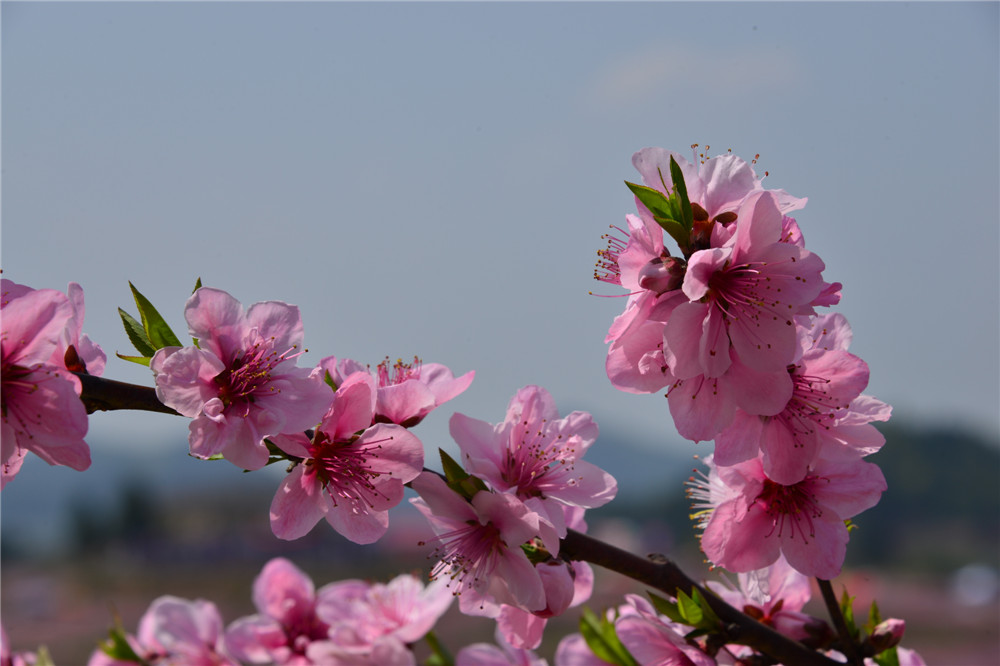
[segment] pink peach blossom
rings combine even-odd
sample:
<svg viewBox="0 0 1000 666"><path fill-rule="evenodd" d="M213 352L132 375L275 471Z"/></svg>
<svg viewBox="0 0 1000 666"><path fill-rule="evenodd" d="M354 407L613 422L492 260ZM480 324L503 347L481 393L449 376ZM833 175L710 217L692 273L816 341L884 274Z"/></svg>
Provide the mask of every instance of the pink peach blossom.
<svg viewBox="0 0 1000 666"><path fill-rule="evenodd" d="M2 415L2 432L0 440L1 487L14 477L21 466L26 452L33 452L51 465L64 465L83 471L90 466L90 451L84 439L88 426L86 410L79 398L81 387L79 379L63 366L50 364L69 327L73 326L74 309L66 295L51 289L34 290L4 279L2 283L0 337L0 411Z"/></svg>
<svg viewBox="0 0 1000 666"><path fill-rule="evenodd" d="M245 311L237 300L224 291L202 287L188 299L184 312L191 335L198 340L198 347L169 347L158 350L149 363L155 377L157 396L165 404L191 419L189 441L192 455L206 459L219 453L238 466L249 470L262 468L268 462L268 452L263 440L269 436L312 428L330 405L331 392L319 378L311 377L308 369L295 367L295 358L302 353L303 330L298 307L275 301L257 303Z"/></svg>
<svg viewBox="0 0 1000 666"><path fill-rule="evenodd" d="M322 517L338 532L355 543L368 544L378 540L388 528L388 510L403 501L404 485L420 473L423 463L423 444L404 427L393 424L372 424L375 392L371 377L365 373L354 373L336 390L331 407L310 439L301 434L275 436L270 439L276 446L294 458L301 459L280 485L271 506L271 523L274 534L282 539L296 539L306 535Z"/></svg>

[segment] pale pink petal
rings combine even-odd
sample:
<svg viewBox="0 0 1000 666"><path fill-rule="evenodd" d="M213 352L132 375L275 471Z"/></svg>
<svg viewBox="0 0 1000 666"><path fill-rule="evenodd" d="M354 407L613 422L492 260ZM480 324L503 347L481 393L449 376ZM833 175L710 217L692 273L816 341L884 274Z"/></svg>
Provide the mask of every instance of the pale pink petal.
<svg viewBox="0 0 1000 666"><path fill-rule="evenodd" d="M316 482L314 474L306 474L305 464L298 464L281 482L272 502L270 510L270 520L273 533L279 538L287 540L297 539L307 534L326 513L328 499L321 485Z"/></svg>

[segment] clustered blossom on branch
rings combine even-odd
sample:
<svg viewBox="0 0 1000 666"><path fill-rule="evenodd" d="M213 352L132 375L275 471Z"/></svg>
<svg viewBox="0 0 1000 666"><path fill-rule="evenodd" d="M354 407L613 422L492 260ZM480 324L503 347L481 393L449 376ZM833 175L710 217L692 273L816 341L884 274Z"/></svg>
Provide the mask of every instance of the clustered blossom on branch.
<svg viewBox="0 0 1000 666"><path fill-rule="evenodd" d="M348 579L319 588L288 559L272 559L253 583L255 613L225 626L214 603L163 596L153 602L133 636L119 627L91 659L90 666L183 664L414 665L413 648L458 596L460 612L495 620L497 645L467 645L457 656L456 664L547 664L536 653L549 620L590 599L595 579L584 552L585 512L610 502L618 491L614 477L582 458L598 437L598 427L588 412L560 415L552 395L536 385L517 390L499 424L455 413L449 423L461 462L441 451L443 474L424 469L424 444L408 430L471 386L473 371L457 377L441 363L384 361L372 366L329 355L313 368L299 366L305 331L298 307L274 300L243 307L232 295L199 282L183 309L192 344L183 346L153 307L132 287L142 322L120 313L139 356L121 358L150 366L159 402L189 419L189 453L201 459L225 459L249 472L279 461L288 467L271 503L270 524L275 536L291 541L307 534L322 520L355 544L373 544L388 530L388 511L402 502L407 485L418 495L410 500L433 530L429 586L405 574L384 585ZM807 201L764 186L751 165L734 155L684 157L659 148L645 148L632 157L643 184L628 183L638 206L600 252L595 278L627 289L625 308L608 330L606 372L614 387L633 394L666 390L669 412L679 433L693 441L714 440L715 450L688 484L702 549L712 564L738 573L737 584L654 583L671 598L631 595L600 618L585 610L580 633L564 638L555 653L556 666L678 664L689 665L772 663L776 654L876 663L923 664L918 655L897 647L905 624L872 612L864 633L844 622L827 582L841 572L849 536L849 520L878 502L887 485L879 468L865 459L885 443L872 423L889 419L891 407L866 394L870 368L847 349L853 336L844 316L816 312L841 301L841 284L825 282L823 261L809 250L793 213ZM48 462L84 470L90 463L82 380L103 373L105 354L82 333L84 304L81 286L36 290L4 279L0 298L2 369L2 486L15 477L29 451ZM805 575L817 577L837 630L800 612L809 596ZM0 660L30 662L36 656L13 654L3 633ZM648 582L657 577L637 573L648 562L631 560L634 578ZM451 659L429 638L437 664Z"/></svg>
<svg viewBox="0 0 1000 666"><path fill-rule="evenodd" d="M879 449L885 440L869 423L888 419L891 409L883 403L862 393L868 382L868 364L846 351L852 334L842 315L817 315L815 308L839 303L841 286L823 281L823 262L807 249L797 222L786 213L802 208L807 200L763 188L751 165L733 155L695 158L694 163L661 148L646 148L632 157L645 185L632 185L639 214L627 216L628 231L618 230L625 238L610 235L607 250L601 251L595 278L629 289L625 311L615 319L608 333L607 375L618 389L639 394L667 388L669 409L679 433L690 440L715 440L711 486L695 488L704 528L702 547L712 563L740 573L767 566L782 552L797 571L829 580L840 573L849 534L843 522L875 504L887 486L878 467L861 459ZM681 253L675 257L665 246L665 235L674 239ZM677 211L691 211L687 223Z"/></svg>

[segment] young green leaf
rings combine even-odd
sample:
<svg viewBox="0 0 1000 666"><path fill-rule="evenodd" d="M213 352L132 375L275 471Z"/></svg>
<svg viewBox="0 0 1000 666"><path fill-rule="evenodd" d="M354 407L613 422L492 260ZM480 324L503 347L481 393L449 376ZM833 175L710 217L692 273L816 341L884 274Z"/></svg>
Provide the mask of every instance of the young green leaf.
<svg viewBox="0 0 1000 666"><path fill-rule="evenodd" d="M152 304L129 282L142 322L143 328L146 332L149 340L156 350L167 346L182 346L179 340Z"/></svg>
<svg viewBox="0 0 1000 666"><path fill-rule="evenodd" d="M876 601L873 599L869 612L869 616L864 628L864 629L867 634L871 634L876 626L882 622L882 618Z"/></svg>
<svg viewBox="0 0 1000 666"><path fill-rule="evenodd" d="M711 607L706 599L697 588L692 588L692 598L694 602L698 604L703 616L702 627L706 629L714 629L722 625L722 621Z"/></svg>
<svg viewBox="0 0 1000 666"><path fill-rule="evenodd" d="M899 658L898 656L897 647L894 646L874 656L873 659L878 666L900 666Z"/></svg>
<svg viewBox="0 0 1000 666"><path fill-rule="evenodd" d="M615 625L605 617L598 618L590 608L584 606L580 621L580 632L591 651L600 659L608 663L620 666L638 666L636 661L621 642L615 631Z"/></svg>
<svg viewBox="0 0 1000 666"><path fill-rule="evenodd" d="M685 229L690 232L693 227L693 213L686 189L686 185L680 167L672 155L670 161L670 169L671 177L674 188L674 193L677 199L682 217L681 221Z"/></svg>
<svg viewBox="0 0 1000 666"><path fill-rule="evenodd" d="M125 330L130 340L140 354L145 357L152 357L156 350L151 343L147 334L142 325L124 310L119 307L118 311L122 320Z"/></svg>
<svg viewBox="0 0 1000 666"><path fill-rule="evenodd" d="M124 355L120 353L116 352L116 354L120 359L149 367L151 361L151 357L139 356Z"/></svg>
<svg viewBox="0 0 1000 666"><path fill-rule="evenodd" d="M655 609L660 613L666 616L673 621L679 623L685 623L685 620L679 609L678 603L670 601L666 598L651 592L647 592Z"/></svg>
<svg viewBox="0 0 1000 666"><path fill-rule="evenodd" d="M684 228L682 208L674 196L668 197L658 190L626 181L626 185L646 208L650 210L655 220L674 240L685 255L689 244L691 226ZM690 215L690 206L688 206L688 214Z"/></svg>
<svg viewBox="0 0 1000 666"><path fill-rule="evenodd" d="M840 602L840 608L850 635L856 639L859 634L859 630L855 622L853 611L853 605L854 597L849 596L846 587L843 590Z"/></svg>
<svg viewBox="0 0 1000 666"><path fill-rule="evenodd" d="M192 292L192 294L202 287L202 283L200 277L198 277L194 288Z"/></svg>
<svg viewBox="0 0 1000 666"><path fill-rule="evenodd" d="M678 589L678 604L679 610L683 618L683 623L693 627L697 627L702 623L704 616L700 606L697 602L682 591Z"/></svg>

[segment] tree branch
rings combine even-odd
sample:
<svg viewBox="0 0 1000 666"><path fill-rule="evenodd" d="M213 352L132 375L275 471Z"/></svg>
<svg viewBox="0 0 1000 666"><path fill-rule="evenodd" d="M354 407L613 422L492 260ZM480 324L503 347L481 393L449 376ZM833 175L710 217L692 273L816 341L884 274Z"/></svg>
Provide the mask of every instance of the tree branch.
<svg viewBox="0 0 1000 666"><path fill-rule="evenodd" d="M701 593L724 624L723 628L727 642L744 644L785 664L793 664L805 666L833 666L837 663L812 649L788 638L751 618L700 586L668 559L656 562L638 556L570 529L566 538L562 539L560 555L563 559L587 561L631 578L675 597L679 589L689 594L694 587Z"/></svg>
<svg viewBox="0 0 1000 666"><path fill-rule="evenodd" d="M129 410L139 410L180 415L176 411L162 404L157 397L154 388L97 377L84 373L73 373L80 379L82 387L81 400L85 406L88 415L96 411Z"/></svg>

